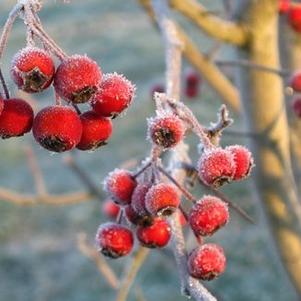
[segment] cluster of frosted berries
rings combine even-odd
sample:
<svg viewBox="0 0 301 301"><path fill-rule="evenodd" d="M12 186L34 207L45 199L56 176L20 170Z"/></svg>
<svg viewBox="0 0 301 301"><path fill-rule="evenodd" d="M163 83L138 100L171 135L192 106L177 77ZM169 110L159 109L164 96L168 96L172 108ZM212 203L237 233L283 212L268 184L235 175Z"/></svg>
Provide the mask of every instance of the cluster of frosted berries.
<svg viewBox="0 0 301 301"><path fill-rule="evenodd" d="M228 205L221 199L212 195L205 195L199 200L194 200L189 213L184 212L181 205L180 188L175 181L170 181L161 176L162 171L161 163L149 161L149 163L143 167L135 174L123 169L116 169L107 176L104 185L109 197L103 204L103 212L112 219L116 219L116 222L109 222L99 226L96 236L97 249L105 255L112 258L117 258L129 254L133 248L135 237L142 246L150 248L160 248L167 245L171 236L171 230L167 218L177 212L183 227L187 222L199 245L188 256L187 265L190 275L200 280L212 280L224 272L226 265L226 258L222 247L212 243L203 243L205 237L211 236L229 221ZM246 147L238 145L233 145L225 148L211 146L204 149L200 157L197 167L200 180L207 185L215 188L229 182L242 180L248 176L253 165L252 155ZM184 137L186 126L183 120L177 115L173 113L159 113L156 117L149 119L148 135L153 145L163 150L175 147Z"/></svg>
<svg viewBox="0 0 301 301"><path fill-rule="evenodd" d="M27 47L17 52L12 61L11 76L18 88L28 93L37 93L45 91L52 83L58 99L62 98L67 105L58 104L46 107L37 113L35 117L31 106L22 99L0 99L0 138L7 138L21 136L28 132L32 129L34 138L44 148L53 152L63 152L76 148L82 150L93 150L105 144L112 134L112 118L116 117L130 105L134 96L134 86L123 76L116 73L103 75L101 70L97 63L85 55L74 55L64 58L56 68L51 55L45 50L34 47ZM81 113L77 105L86 103L90 104L90 110Z"/></svg>

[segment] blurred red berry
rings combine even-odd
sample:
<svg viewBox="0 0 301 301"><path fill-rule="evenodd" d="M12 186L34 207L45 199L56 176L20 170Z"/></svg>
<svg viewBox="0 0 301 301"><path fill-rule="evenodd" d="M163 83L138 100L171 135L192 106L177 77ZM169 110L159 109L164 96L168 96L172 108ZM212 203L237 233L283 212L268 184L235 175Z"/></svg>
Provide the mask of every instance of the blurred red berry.
<svg viewBox="0 0 301 301"><path fill-rule="evenodd" d="M107 192L111 194L111 196L118 204L125 205L129 204L131 201L132 195L137 183L130 172L126 170L120 169L116 169L110 173L109 174L105 180L105 184L104 185Z"/></svg>
<svg viewBox="0 0 301 301"><path fill-rule="evenodd" d="M301 92L301 72L296 72L292 77L290 80L290 85L292 89L296 92Z"/></svg>
<svg viewBox="0 0 301 301"><path fill-rule="evenodd" d="M229 218L228 205L220 199L216 197L208 195L203 197L203 198L194 204L189 214L189 222L192 229L197 236L209 236L216 232L220 228L222 227L228 222Z"/></svg>
<svg viewBox="0 0 301 301"><path fill-rule="evenodd" d="M0 138L4 139L12 137L22 136L23 135L31 130L33 121L34 115L33 111L30 105L25 101L21 99L7 99L2 102L3 106L2 112L0 116Z"/></svg>
<svg viewBox="0 0 301 301"><path fill-rule="evenodd" d="M83 55L74 55L69 57L62 61L57 70L54 77L54 87L57 94L65 100L69 102L70 101L74 103L84 103L90 101L93 95L96 93L97 89L101 82L102 78L102 73L100 68L97 63L88 57Z"/></svg>
<svg viewBox="0 0 301 301"><path fill-rule="evenodd" d="M253 158L251 153L246 147L239 145L233 145L228 147L225 149L229 151L232 153L236 168L235 169L233 180L241 180L245 178L249 175L254 164Z"/></svg>
<svg viewBox="0 0 301 301"><path fill-rule="evenodd" d="M108 199L104 201L102 205L102 210L104 214L105 215L110 218L112 219L116 219L120 211L120 207L113 201L110 199Z"/></svg>
<svg viewBox="0 0 301 301"><path fill-rule="evenodd" d="M279 12L280 14L284 14L287 13L290 7L290 4L291 0L279 0Z"/></svg>
<svg viewBox="0 0 301 301"><path fill-rule="evenodd" d="M186 217L184 215L181 210L178 210L179 217L181 226L184 227L187 223Z"/></svg>
<svg viewBox="0 0 301 301"><path fill-rule="evenodd" d="M197 97L199 94L199 90L201 82L201 79L199 75L196 71L190 71L186 74L185 89L185 93L187 97L192 98Z"/></svg>
<svg viewBox="0 0 301 301"><path fill-rule="evenodd" d="M40 92L48 87L52 82L55 71L55 67L53 61L51 57L45 50L34 47L27 47L20 50L14 57L12 61L11 72L11 76L18 88L24 91L29 93L33 93Z"/></svg>
<svg viewBox="0 0 301 301"><path fill-rule="evenodd" d="M288 17L288 23L292 28L294 30L297 32L301 32L301 4L293 4L295 5L290 5L288 12L287 19Z"/></svg>
<svg viewBox="0 0 301 301"><path fill-rule="evenodd" d="M215 244L209 243L201 246L193 250L189 256L188 261L188 270L191 276L198 279L205 280L212 280L217 277L225 271L226 265L226 260L223 249L219 246Z"/></svg>
<svg viewBox="0 0 301 301"><path fill-rule="evenodd" d="M96 236L96 244L100 252L106 256L113 258L117 258L128 255L131 251L133 247L133 241L134 243L133 235L130 229L126 227L119 224L109 222L99 226Z"/></svg>
<svg viewBox="0 0 301 301"><path fill-rule="evenodd" d="M198 164L198 173L201 180L206 184L214 187L218 187L222 185L231 181L235 173L235 168L236 168L232 153L227 150L218 147L215 148L205 149L200 158Z"/></svg>
<svg viewBox="0 0 301 301"><path fill-rule="evenodd" d="M146 207L149 213L153 215L166 215L164 216L170 215L177 210L180 203L180 197L177 188L173 185L165 183L159 183L159 184L152 186L149 190L146 195L145 201Z"/></svg>
<svg viewBox="0 0 301 301"><path fill-rule="evenodd" d="M106 144L106 142L112 134L112 123L110 119L105 117L101 117L91 110L80 115L83 131L82 129L82 134L81 139L79 143L76 147L81 150L94 150L101 146Z"/></svg>
<svg viewBox="0 0 301 301"><path fill-rule="evenodd" d="M170 115L159 116L152 118L148 119L148 135L152 141L154 143L159 146L164 148L168 148L176 146L183 138L185 133L185 127L181 119L175 115L169 114Z"/></svg>
<svg viewBox="0 0 301 301"><path fill-rule="evenodd" d="M82 125L79 116L73 108L69 106L63 106L53 105L55 106L50 106L43 109L38 113L34 119L33 126L33 133L34 137L39 144L46 149L50 151L57 152L62 152L73 149L80 141L82 133Z"/></svg>
<svg viewBox="0 0 301 301"><path fill-rule="evenodd" d="M114 118L127 108L131 103L133 99L134 95L135 89L134 85L122 75L115 73L112 74L106 74L101 84L100 88L93 98L92 103L93 110L98 114L102 116Z"/></svg>
<svg viewBox="0 0 301 301"><path fill-rule="evenodd" d="M301 118L301 98L297 98L293 100L292 106L293 110L297 117Z"/></svg>
<svg viewBox="0 0 301 301"><path fill-rule="evenodd" d="M155 218L153 224L149 226L138 226L136 231L136 235L140 243L144 246L148 248L158 248L163 247L167 245L170 239L171 235L171 230L170 226L166 220L161 218Z"/></svg>

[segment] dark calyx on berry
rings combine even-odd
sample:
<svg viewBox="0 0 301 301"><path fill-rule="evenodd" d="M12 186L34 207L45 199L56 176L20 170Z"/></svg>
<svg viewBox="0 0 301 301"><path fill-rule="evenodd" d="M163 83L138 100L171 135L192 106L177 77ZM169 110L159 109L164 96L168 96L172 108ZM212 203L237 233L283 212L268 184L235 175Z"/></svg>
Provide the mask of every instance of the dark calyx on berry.
<svg viewBox="0 0 301 301"><path fill-rule="evenodd" d="M59 152L63 152L69 149L68 144L69 146L68 142L65 141L61 138L57 136L47 136L47 137L40 139L39 138L39 143L46 149L50 151Z"/></svg>
<svg viewBox="0 0 301 301"><path fill-rule="evenodd" d="M45 85L49 83L48 82L50 78L46 76L42 73L38 67L36 67L31 71L26 73L23 78L23 90L25 91L29 91L40 92L43 90L44 90Z"/></svg>
<svg viewBox="0 0 301 301"><path fill-rule="evenodd" d="M85 87L85 88L75 93L72 93L72 97L71 101L74 103L84 103L90 100L92 96L96 93L97 89L96 87Z"/></svg>

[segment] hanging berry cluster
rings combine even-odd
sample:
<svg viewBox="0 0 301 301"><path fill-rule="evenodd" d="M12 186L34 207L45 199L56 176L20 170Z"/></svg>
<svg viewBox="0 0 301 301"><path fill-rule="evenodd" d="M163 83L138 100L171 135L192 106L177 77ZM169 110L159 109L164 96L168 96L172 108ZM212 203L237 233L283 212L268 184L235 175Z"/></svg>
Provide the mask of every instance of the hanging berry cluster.
<svg viewBox="0 0 301 301"><path fill-rule="evenodd" d="M151 156L145 159L135 173L122 169L115 169L105 179L104 186L110 198L104 202L104 213L112 218L116 218L116 222L108 222L99 226L96 236L96 243L100 252L111 258L118 258L129 254L134 247L134 235L141 246L149 248L160 248L167 245L171 237L171 230L168 219L172 215L178 212L182 226L187 222L194 234L199 245L190 254L187 261L187 268L191 276L203 280L211 280L223 273L226 266L226 259L222 247L211 243L204 243L204 238L211 236L229 221L228 203L215 195L205 195L199 199L195 198L186 188L174 178L172 173L175 168L182 168L180 162L178 167L173 166L166 170L160 157L162 153L176 147L183 141L186 132L190 130L200 138L200 156L196 167L191 167L197 172L200 183L213 191L224 184L245 179L249 175L253 165L253 157L246 147L239 145L233 145L223 148L219 146L221 131L232 122L224 105L221 109L218 122L210 128L204 128L197 120L189 108L182 103L167 99L165 94L155 93L155 99L157 107L157 115L149 119L148 126L148 137L152 144ZM185 212L182 205L181 194L192 203L189 213Z"/></svg>
<svg viewBox="0 0 301 301"><path fill-rule="evenodd" d="M115 118L130 105L134 96L135 86L123 76L116 73L108 74L103 74L101 69L97 63L86 55L77 55L67 56L48 35L43 28L37 12L40 7L38 1L25 1L18 11L27 28L27 45L16 54L12 60L11 71L11 76L18 89L28 93L40 93L53 85L55 92L55 104L42 109L35 116L32 108L24 99L11 98L2 75L1 77L6 99L0 96L0 137L4 139L21 136L32 130L35 140L44 148L53 152L63 152L76 148L80 150L93 150L105 144L112 134L112 123L111 118ZM79 108L79 104L87 104L91 107L82 114ZM1 40L1 44L5 44L8 34L4 31ZM56 68L54 58L58 59L59 63ZM65 102L64 106L61 100ZM37 46L38 42L41 47Z"/></svg>

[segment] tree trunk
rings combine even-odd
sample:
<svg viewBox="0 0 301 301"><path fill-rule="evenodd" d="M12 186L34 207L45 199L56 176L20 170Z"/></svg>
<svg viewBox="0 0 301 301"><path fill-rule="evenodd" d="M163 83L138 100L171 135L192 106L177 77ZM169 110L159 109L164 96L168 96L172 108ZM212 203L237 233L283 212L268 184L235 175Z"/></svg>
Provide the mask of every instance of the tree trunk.
<svg viewBox="0 0 301 301"><path fill-rule="evenodd" d="M264 206L271 228L274 237L284 265L300 297L301 295L301 206L298 202L294 178L292 174L289 141L289 130L283 94L282 79L278 75L253 69L240 68L238 80L248 130L259 135L251 143L255 158L256 166L254 170L256 188L258 195ZM243 13L243 18L251 32L248 46L244 49L237 50L240 58L247 59L256 64L263 65L276 69L280 69L279 58L278 35L278 0L264 0L256 1L250 0L247 8ZM245 5L247 0L240 1Z"/></svg>

